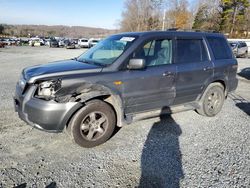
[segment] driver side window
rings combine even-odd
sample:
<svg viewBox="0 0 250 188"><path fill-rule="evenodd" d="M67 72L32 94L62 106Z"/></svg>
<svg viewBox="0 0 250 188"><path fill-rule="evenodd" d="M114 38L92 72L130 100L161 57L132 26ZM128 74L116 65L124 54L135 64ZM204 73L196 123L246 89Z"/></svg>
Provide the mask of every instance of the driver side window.
<svg viewBox="0 0 250 188"><path fill-rule="evenodd" d="M152 40L143 45L144 46L139 49L138 49L134 55L134 58L143 59L145 60L146 64L146 66L156 66L170 64L172 63L172 40L168 39L158 39L156 40Z"/></svg>

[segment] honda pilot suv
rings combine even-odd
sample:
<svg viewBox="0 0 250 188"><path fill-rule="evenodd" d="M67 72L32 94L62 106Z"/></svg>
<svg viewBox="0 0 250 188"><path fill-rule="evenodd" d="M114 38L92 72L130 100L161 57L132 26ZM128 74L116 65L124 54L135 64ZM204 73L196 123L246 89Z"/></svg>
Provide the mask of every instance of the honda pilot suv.
<svg viewBox="0 0 250 188"><path fill-rule="evenodd" d="M78 57L71 59L25 68L22 73L16 87L16 92L14 97L15 109L18 113L20 118L33 127L50 132L61 132L66 129L75 142L83 147L93 147L103 143L110 138L116 127L121 127L140 119L158 116L162 114L179 112L186 110L194 110L202 115L211 117L219 113L228 93L236 89L238 81L236 77L237 67L237 62L224 36L218 33L173 31L155 31L153 32L140 32L119 34L108 37Z"/></svg>

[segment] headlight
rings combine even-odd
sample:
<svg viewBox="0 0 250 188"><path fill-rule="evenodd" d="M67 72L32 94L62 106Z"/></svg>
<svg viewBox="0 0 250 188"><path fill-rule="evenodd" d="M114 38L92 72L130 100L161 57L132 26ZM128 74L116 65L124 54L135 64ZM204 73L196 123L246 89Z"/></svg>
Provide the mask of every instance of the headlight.
<svg viewBox="0 0 250 188"><path fill-rule="evenodd" d="M23 75L21 75L19 80L18 83L19 87L20 86L23 91L24 87L25 89L26 81L23 77Z"/></svg>
<svg viewBox="0 0 250 188"><path fill-rule="evenodd" d="M40 83L38 87L38 96L43 97L46 99L50 99L54 97L57 90L58 91L61 87L61 80L55 80L57 81L51 80L53 81L45 81Z"/></svg>

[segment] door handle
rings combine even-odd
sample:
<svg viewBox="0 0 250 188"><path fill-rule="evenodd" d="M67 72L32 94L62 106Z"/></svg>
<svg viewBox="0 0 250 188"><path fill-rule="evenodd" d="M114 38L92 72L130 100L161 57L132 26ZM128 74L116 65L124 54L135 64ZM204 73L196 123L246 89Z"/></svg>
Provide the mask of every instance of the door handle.
<svg viewBox="0 0 250 188"><path fill-rule="evenodd" d="M213 67L207 67L203 68L204 71L208 71L213 69Z"/></svg>
<svg viewBox="0 0 250 188"><path fill-rule="evenodd" d="M163 76L169 77L174 75L174 73L169 71L165 72L164 71Z"/></svg>

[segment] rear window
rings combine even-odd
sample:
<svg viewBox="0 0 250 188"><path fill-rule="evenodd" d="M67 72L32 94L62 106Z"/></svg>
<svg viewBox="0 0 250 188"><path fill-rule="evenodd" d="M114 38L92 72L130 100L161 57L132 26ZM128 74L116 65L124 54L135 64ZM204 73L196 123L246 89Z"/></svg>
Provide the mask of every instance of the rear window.
<svg viewBox="0 0 250 188"><path fill-rule="evenodd" d="M203 62L208 60L208 56L202 39L177 39L177 44L176 57L175 59L176 63L188 63Z"/></svg>
<svg viewBox="0 0 250 188"><path fill-rule="evenodd" d="M208 42L211 48L213 53L216 60L227 59L232 59L233 56L232 55L230 48L229 48L227 43L225 39L221 37L207 37Z"/></svg>

